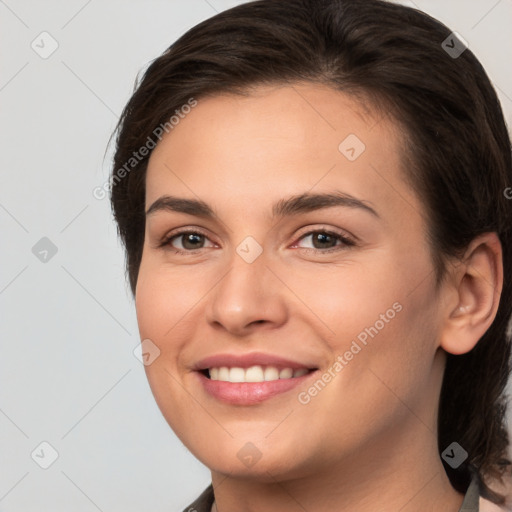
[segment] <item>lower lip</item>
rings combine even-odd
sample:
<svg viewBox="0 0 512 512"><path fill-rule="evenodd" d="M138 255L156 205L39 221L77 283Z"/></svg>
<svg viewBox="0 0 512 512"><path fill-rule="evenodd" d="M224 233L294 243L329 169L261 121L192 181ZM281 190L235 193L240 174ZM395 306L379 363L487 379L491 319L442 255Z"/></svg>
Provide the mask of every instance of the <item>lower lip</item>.
<svg viewBox="0 0 512 512"><path fill-rule="evenodd" d="M197 372L205 391L220 401L236 405L249 405L256 404L273 397L291 390L313 375L317 371L312 371L300 377L253 383L248 382L234 383L210 379L200 372Z"/></svg>

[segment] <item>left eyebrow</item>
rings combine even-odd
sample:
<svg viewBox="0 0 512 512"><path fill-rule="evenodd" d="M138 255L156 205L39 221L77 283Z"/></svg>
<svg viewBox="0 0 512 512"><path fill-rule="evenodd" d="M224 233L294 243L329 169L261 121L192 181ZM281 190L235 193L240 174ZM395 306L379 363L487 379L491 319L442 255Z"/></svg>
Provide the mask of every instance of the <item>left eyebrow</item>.
<svg viewBox="0 0 512 512"><path fill-rule="evenodd" d="M313 211L325 208L341 206L351 208L359 208L369 213L378 218L380 217L376 210L367 201L361 200L349 194L337 191L330 193L322 193L318 194L306 193L295 195L285 199L282 199L273 205L272 212L273 217L280 217L296 215ZM154 201L146 212L146 217L160 211L173 211L206 218L215 218L214 210L206 203L200 200L175 197L175 196L164 195Z"/></svg>
<svg viewBox="0 0 512 512"><path fill-rule="evenodd" d="M358 199L349 194L338 191L331 193L314 194L308 193L292 196L289 198L278 201L272 208L273 217L280 217L309 212L320 209L339 206L363 209L379 219L380 217L376 210L366 201Z"/></svg>

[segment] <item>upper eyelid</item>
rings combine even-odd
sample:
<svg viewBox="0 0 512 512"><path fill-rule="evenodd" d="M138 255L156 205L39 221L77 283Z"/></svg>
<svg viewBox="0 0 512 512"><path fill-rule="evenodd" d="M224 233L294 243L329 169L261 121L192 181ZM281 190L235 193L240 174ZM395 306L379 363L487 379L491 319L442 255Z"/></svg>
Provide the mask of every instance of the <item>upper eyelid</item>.
<svg viewBox="0 0 512 512"><path fill-rule="evenodd" d="M299 239L307 235L318 232L324 232L338 236L342 238L348 238L352 240L357 241L359 237L357 237L346 230L339 228L334 228L323 226L318 228L314 228L306 227L304 231L299 230L299 233L295 236Z"/></svg>
<svg viewBox="0 0 512 512"><path fill-rule="evenodd" d="M310 236L315 233L321 232L336 236L342 239L349 240L355 244L358 240L358 238L350 233L339 228L331 228L323 226L318 228L305 227L303 232L298 233L295 237L295 239L292 243L294 246L301 240L307 236ZM175 228L179 231L174 232L172 231L163 237L163 242L168 244L173 240L189 233L194 233L202 235L214 244L218 245L213 239L200 228L194 227L184 227L182 228ZM194 250L200 250L205 248L203 247ZM195 249L191 249L186 252L191 252ZM319 249L317 250L321 251L323 250Z"/></svg>

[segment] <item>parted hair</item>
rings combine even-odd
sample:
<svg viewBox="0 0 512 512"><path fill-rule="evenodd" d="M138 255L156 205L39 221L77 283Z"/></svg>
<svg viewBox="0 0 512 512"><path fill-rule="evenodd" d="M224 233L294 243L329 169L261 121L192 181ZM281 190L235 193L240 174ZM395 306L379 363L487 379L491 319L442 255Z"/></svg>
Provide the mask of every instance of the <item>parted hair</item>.
<svg viewBox="0 0 512 512"><path fill-rule="evenodd" d="M464 493L473 474L477 477L481 496L499 504L505 499L488 485L510 471L506 422L506 386L511 370L512 260L512 198L512 168L510 139L496 92L477 58L446 26L419 10L380 0L260 0L242 4L211 17L190 29L149 65L137 83L133 94L125 107L115 133L115 151L110 184L111 205L120 237L126 250L126 269L131 291L135 292L145 233L145 182L147 163L151 152L136 161L120 180L118 172L147 141L183 104L220 93L250 94L251 87L306 82L327 85L351 96L389 116L401 127L405 178L412 185L424 207L437 282L441 282L446 274L448 258L460 257L472 239L485 232L497 232L503 248L504 284L495 320L473 350L463 355L448 354L439 404L438 442L439 454L455 441L468 453L468 457L456 470L445 463L445 469L454 488Z"/></svg>

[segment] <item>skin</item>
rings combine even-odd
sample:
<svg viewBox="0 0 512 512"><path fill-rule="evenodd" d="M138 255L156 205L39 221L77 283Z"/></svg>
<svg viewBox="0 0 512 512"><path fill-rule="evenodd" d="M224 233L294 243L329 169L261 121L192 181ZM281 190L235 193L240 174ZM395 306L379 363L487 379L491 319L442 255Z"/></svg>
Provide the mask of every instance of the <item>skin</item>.
<svg viewBox="0 0 512 512"><path fill-rule="evenodd" d="M205 201L217 215L211 219L170 211L157 211L147 217L144 249L136 291L136 309L141 339L150 338L161 354L145 369L153 394L166 420L189 450L211 470L217 507L221 512L369 511L458 511L464 497L451 487L438 454L436 431L438 402L447 351L460 355L472 349L495 317L502 278L500 243L493 233L474 240L461 260L449 262L447 277L437 290L430 248L426 239L425 210L416 193L406 184L401 163L400 132L392 120L366 108L347 95L324 86L308 83L291 86L257 87L248 96L220 95L202 100L154 149L147 169L146 210L163 194ZM321 374L331 368L336 357L350 349L352 341L398 301L402 308L307 405L298 402L298 394L309 389L317 377L292 390L255 405L237 406L220 402L203 390L193 367L201 358L220 353L268 352L315 365ZM336 189L371 204L378 217L360 208L339 206L273 219L271 205L294 194L332 192ZM160 248L161 240L183 227L198 228L205 236L203 247L182 255L174 251L184 243L183 236ZM333 241L336 251L326 252L305 234L324 229L350 234L358 240L352 247ZM350 134L355 134L367 147L356 160L350 162L337 147ZM264 251L253 263L247 263L235 250L248 235L254 238ZM262 455L257 463L247 468L236 455L250 441Z"/></svg>

